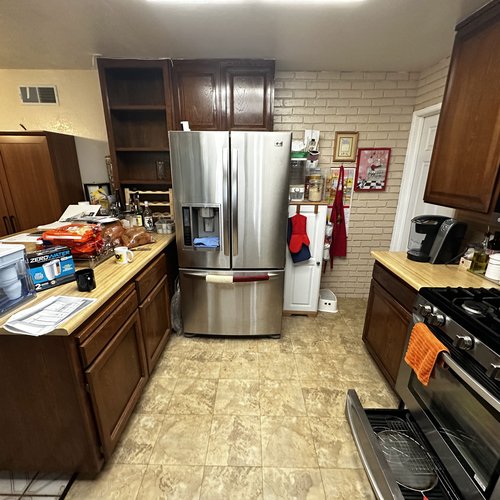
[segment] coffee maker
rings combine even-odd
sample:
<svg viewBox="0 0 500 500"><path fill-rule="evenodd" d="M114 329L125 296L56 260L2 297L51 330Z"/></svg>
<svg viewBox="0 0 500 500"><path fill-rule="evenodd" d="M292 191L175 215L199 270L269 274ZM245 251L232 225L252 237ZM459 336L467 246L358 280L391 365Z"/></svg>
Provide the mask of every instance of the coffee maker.
<svg viewBox="0 0 500 500"><path fill-rule="evenodd" d="M432 215L415 216L411 221L410 235L407 254L407 258L419 262L429 262L433 264L447 263L451 263L456 261L460 255L459 251L467 228L466 224L455 219L444 216Z"/></svg>

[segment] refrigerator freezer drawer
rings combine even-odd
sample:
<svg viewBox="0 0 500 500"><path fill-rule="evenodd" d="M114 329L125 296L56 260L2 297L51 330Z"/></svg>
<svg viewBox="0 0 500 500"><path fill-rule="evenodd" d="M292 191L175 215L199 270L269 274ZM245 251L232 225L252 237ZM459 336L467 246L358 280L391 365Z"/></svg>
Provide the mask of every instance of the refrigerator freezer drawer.
<svg viewBox="0 0 500 500"><path fill-rule="evenodd" d="M284 271L273 271L251 270L243 272L225 272L205 270L206 271L180 269L180 278L183 324L185 333L205 335L244 336L276 336L281 335Z"/></svg>

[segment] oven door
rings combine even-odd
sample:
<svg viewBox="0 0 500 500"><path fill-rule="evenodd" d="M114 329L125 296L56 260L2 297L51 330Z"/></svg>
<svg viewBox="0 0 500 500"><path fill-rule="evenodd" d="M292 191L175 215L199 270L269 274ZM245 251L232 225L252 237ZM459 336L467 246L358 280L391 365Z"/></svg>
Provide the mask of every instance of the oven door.
<svg viewBox="0 0 500 500"><path fill-rule="evenodd" d="M500 466L500 404L496 384L489 379L461 353L442 335L432 330L450 350L450 354L442 353L441 358L444 363L443 367L436 366L433 376L427 386L420 383L416 376L403 359L396 384L397 391L449 474L464 497L468 499L489 499L500 498L499 472Z"/></svg>

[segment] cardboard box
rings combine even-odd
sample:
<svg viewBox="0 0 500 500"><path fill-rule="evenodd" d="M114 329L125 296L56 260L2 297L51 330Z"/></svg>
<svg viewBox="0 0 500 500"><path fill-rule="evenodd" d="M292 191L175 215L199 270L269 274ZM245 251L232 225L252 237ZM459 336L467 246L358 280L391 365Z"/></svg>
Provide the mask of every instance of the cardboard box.
<svg viewBox="0 0 500 500"><path fill-rule="evenodd" d="M69 248L64 246L56 246L27 254L27 260L29 269L36 291L41 291L75 280L75 265Z"/></svg>

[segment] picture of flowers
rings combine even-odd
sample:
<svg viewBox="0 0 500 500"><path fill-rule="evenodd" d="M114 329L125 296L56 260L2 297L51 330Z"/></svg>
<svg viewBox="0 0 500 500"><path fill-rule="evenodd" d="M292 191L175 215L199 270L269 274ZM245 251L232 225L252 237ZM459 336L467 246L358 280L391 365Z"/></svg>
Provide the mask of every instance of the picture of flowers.
<svg viewBox="0 0 500 500"><path fill-rule="evenodd" d="M391 151L391 148L359 148L358 153L356 169L355 187L355 191L385 190Z"/></svg>

